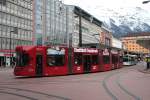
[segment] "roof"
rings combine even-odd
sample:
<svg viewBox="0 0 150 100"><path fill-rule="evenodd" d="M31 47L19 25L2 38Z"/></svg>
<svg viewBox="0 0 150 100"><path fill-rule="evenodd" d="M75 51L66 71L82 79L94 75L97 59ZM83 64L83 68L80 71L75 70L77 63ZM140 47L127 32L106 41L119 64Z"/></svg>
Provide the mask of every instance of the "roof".
<svg viewBox="0 0 150 100"><path fill-rule="evenodd" d="M103 44L95 43L90 43L86 44L81 44L84 46L82 47L93 48L91 47L104 49L106 48L116 50L122 50L122 49L114 47L108 46Z"/></svg>
<svg viewBox="0 0 150 100"><path fill-rule="evenodd" d="M144 36L150 36L150 32L144 32L140 33L130 33L122 37L131 37Z"/></svg>
<svg viewBox="0 0 150 100"><path fill-rule="evenodd" d="M87 20L90 21L92 20L92 24L93 23L101 27L102 25L102 21L101 21L94 17L90 14L81 8L77 6L74 6L74 13L81 16Z"/></svg>

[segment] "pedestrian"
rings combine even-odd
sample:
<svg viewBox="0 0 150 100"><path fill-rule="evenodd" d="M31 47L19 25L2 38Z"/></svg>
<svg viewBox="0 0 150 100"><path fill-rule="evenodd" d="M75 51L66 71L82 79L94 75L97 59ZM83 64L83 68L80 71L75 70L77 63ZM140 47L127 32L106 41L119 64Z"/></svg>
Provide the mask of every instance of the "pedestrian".
<svg viewBox="0 0 150 100"><path fill-rule="evenodd" d="M15 61L12 61L12 68L16 67L15 66Z"/></svg>
<svg viewBox="0 0 150 100"><path fill-rule="evenodd" d="M3 67L5 68L6 67L5 64L7 63L3 62Z"/></svg>
<svg viewBox="0 0 150 100"><path fill-rule="evenodd" d="M148 68L146 69L150 69L150 57L148 57Z"/></svg>
<svg viewBox="0 0 150 100"><path fill-rule="evenodd" d="M145 62L146 60L147 66L146 70L147 68L147 70L150 69L150 57L146 57Z"/></svg>

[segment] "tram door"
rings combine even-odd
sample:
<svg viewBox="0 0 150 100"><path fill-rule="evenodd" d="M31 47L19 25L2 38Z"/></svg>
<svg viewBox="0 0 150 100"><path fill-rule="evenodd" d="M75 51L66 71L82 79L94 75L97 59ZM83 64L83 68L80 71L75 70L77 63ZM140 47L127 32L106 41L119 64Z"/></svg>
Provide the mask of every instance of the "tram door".
<svg viewBox="0 0 150 100"><path fill-rule="evenodd" d="M91 56L89 55L84 55L83 58L83 62L84 66L83 64L84 68L83 67L85 73L86 72L90 72L91 68L92 63L91 65L92 61L91 63Z"/></svg>
<svg viewBox="0 0 150 100"><path fill-rule="evenodd" d="M43 68L43 59L42 55L36 55L36 75L38 76L42 76Z"/></svg>

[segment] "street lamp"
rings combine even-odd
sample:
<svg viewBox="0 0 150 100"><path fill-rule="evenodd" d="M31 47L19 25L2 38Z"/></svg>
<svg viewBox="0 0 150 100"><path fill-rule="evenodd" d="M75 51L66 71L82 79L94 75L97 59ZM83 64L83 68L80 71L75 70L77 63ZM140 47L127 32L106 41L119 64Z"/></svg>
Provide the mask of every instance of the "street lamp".
<svg viewBox="0 0 150 100"><path fill-rule="evenodd" d="M10 66L11 64L11 60L13 56L11 50L12 41L11 43L12 32L14 34L18 34L18 28L16 27L15 26L11 32L10 30L10 43L9 47L10 51Z"/></svg>
<svg viewBox="0 0 150 100"><path fill-rule="evenodd" d="M82 47L82 14L81 16L82 13L80 9L79 16L79 47Z"/></svg>
<svg viewBox="0 0 150 100"><path fill-rule="evenodd" d="M80 10L77 16L74 16L76 19L78 16L79 20L79 45L78 43L79 47L82 47L82 11Z"/></svg>

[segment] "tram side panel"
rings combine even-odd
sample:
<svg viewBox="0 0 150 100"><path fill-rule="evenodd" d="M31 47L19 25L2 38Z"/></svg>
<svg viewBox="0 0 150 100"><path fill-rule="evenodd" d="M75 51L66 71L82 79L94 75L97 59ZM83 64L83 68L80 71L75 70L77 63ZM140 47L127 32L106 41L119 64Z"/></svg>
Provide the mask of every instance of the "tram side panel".
<svg viewBox="0 0 150 100"><path fill-rule="evenodd" d="M102 71L108 71L112 69L112 64L110 51L108 49L104 49L106 50L103 50L102 57L103 66Z"/></svg>
<svg viewBox="0 0 150 100"><path fill-rule="evenodd" d="M91 63L92 61L91 72L96 72L100 71L100 67L98 66L100 66L99 61L99 53L95 53L97 54L91 55L92 57L91 56L92 60Z"/></svg>
<svg viewBox="0 0 150 100"><path fill-rule="evenodd" d="M74 53L73 58L73 72L74 74L78 74L83 73L83 56L82 52L75 52L74 50L73 55Z"/></svg>
<svg viewBox="0 0 150 100"><path fill-rule="evenodd" d="M67 75L68 73L68 55L67 57L68 53L68 48L62 47L57 47L56 49L54 48L48 47L46 50L46 65L44 69L45 69L45 72L44 72L46 76L50 76L61 75Z"/></svg>
<svg viewBox="0 0 150 100"><path fill-rule="evenodd" d="M119 55L118 51L115 50L111 50L111 54L112 64L112 69L117 69L119 65Z"/></svg>
<svg viewBox="0 0 150 100"><path fill-rule="evenodd" d="M84 73L91 72L95 72L99 71L99 63L98 59L99 57L98 53L99 55L98 49L88 48L74 48L74 55L73 72L76 73Z"/></svg>
<svg viewBox="0 0 150 100"><path fill-rule="evenodd" d="M122 68L123 66L123 56L121 55L119 55L119 63L118 68Z"/></svg>

